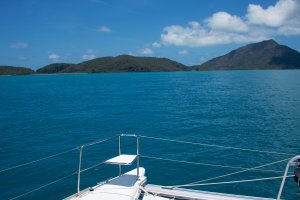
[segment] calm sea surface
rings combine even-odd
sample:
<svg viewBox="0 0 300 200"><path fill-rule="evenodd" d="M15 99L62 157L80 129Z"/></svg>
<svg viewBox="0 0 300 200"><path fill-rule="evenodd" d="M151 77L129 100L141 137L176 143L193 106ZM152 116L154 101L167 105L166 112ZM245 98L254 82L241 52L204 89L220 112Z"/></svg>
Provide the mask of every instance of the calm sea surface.
<svg viewBox="0 0 300 200"><path fill-rule="evenodd" d="M141 138L141 154L147 156L248 168L288 158L295 154L300 154L300 70L292 71L243 71L151 73L89 74L57 75L6 76L0 76L0 170L66 150L88 142L121 133L136 134L234 147L282 152L292 155L261 153L184 144ZM76 171L79 151L75 150L66 154L13 170L0 173L0 199L9 199ZM233 172L240 170L235 169L171 162L141 157L141 165L145 167L149 183L169 185L184 184ZM197 186L196 189L275 198L280 184L280 180L273 180L251 183L244 183L210 186ZM60 199L76 192L76 175L67 179L28 195L20 199ZM117 140L85 148L83 154L83 168L87 167L117 154ZM104 179L117 175L118 170L116 166L101 165L82 174L82 188L91 186ZM277 176L282 176L286 162L262 169L269 170L278 170L282 172L248 172L211 181L215 182ZM283 195L284 199L296 199L297 187L292 179L288 179ZM123 140L123 153L134 153L134 139Z"/></svg>

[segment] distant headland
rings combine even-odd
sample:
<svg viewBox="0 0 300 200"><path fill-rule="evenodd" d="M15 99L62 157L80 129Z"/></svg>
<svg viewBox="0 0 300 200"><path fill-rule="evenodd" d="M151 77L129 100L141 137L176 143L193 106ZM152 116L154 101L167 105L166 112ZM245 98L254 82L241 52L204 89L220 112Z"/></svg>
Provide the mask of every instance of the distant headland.
<svg viewBox="0 0 300 200"><path fill-rule="evenodd" d="M37 74L48 74L71 73L99 73L122 72L162 72L185 71L223 70L249 70L272 69L300 69L300 53L297 51L286 46L279 44L273 40L266 40L261 42L250 44L239 48L219 57L214 58L200 65L192 66L187 66L172 60L166 58L146 57L141 57L126 55L122 55L114 57L103 57L76 64L68 63L55 63L42 67L35 71L29 68L9 66L0 66L0 75L14 75Z"/></svg>

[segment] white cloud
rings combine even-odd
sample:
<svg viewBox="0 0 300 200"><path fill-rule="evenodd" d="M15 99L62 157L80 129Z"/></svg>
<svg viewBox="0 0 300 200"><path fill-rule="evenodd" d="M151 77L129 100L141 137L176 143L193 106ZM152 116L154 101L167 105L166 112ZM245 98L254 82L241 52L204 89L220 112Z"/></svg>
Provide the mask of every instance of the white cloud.
<svg viewBox="0 0 300 200"><path fill-rule="evenodd" d="M290 35L300 35L300 26L298 27L286 25L287 26L280 27L278 30L279 33L283 35L289 36Z"/></svg>
<svg viewBox="0 0 300 200"><path fill-rule="evenodd" d="M84 60L90 60L96 58L96 55L93 53L96 52L92 49L87 49L85 52L84 56L83 54L81 58Z"/></svg>
<svg viewBox="0 0 300 200"><path fill-rule="evenodd" d="M186 50L182 50L177 53L181 55L186 55L190 53Z"/></svg>
<svg viewBox="0 0 300 200"><path fill-rule="evenodd" d="M161 38L162 44L166 45L185 46L194 47L214 45L234 43L238 43L255 42L271 38L278 35L300 35L300 0L279 0L274 6L270 6L264 10L260 5L249 4L247 12L244 16L237 16L224 12L218 12L200 22L191 21L186 26L176 25L171 25L164 28Z"/></svg>
<svg viewBox="0 0 300 200"><path fill-rule="evenodd" d="M58 54L52 53L48 55L48 58L53 62L58 62L60 60L60 56Z"/></svg>
<svg viewBox="0 0 300 200"><path fill-rule="evenodd" d="M298 0L279 0L274 6L270 6L266 9L264 9L259 5L250 4L248 7L247 20L248 18L249 23L256 24L264 25L274 27L278 27L283 25L288 21L292 19L293 19L299 10L299 4Z"/></svg>
<svg viewBox="0 0 300 200"><path fill-rule="evenodd" d="M189 23L187 27L183 27L178 25L174 25L166 27L164 30L163 34L161 34L161 39L165 45L186 46L195 47L202 46L206 46L220 44L226 44L231 43L235 41L236 43L239 39L240 41L239 34L235 33L231 33L219 31L215 31L204 27L201 27L199 23L191 22L193 23Z"/></svg>
<svg viewBox="0 0 300 200"><path fill-rule="evenodd" d="M28 48L29 44L28 46L28 43L24 42L19 42L17 43L11 44L10 47L12 48L19 49L23 49Z"/></svg>
<svg viewBox="0 0 300 200"><path fill-rule="evenodd" d="M161 44L157 42L153 42L155 43L152 43L152 47L156 48L160 48L161 46Z"/></svg>
<svg viewBox="0 0 300 200"><path fill-rule="evenodd" d="M106 26L101 26L98 30L99 32L103 32L107 33L112 32L112 30Z"/></svg>
<svg viewBox="0 0 300 200"><path fill-rule="evenodd" d="M244 32L248 31L248 27L247 25L240 17L231 15L226 12L218 12L214 14L213 15L211 18L207 19L208 25L214 30L219 30L227 32Z"/></svg>
<svg viewBox="0 0 300 200"><path fill-rule="evenodd" d="M139 51L141 52L139 53L147 55L152 54L154 53L152 49L148 48L145 48Z"/></svg>
<svg viewBox="0 0 300 200"><path fill-rule="evenodd" d="M260 25L268 27L275 29L277 35L300 35L300 0L279 0L274 6L270 6L265 9L258 5L254 5L250 4L248 8L248 12L247 17L249 25L250 24Z"/></svg>
<svg viewBox="0 0 300 200"><path fill-rule="evenodd" d="M82 56L82 59L85 60L90 60L95 58L97 57L93 54L86 54Z"/></svg>

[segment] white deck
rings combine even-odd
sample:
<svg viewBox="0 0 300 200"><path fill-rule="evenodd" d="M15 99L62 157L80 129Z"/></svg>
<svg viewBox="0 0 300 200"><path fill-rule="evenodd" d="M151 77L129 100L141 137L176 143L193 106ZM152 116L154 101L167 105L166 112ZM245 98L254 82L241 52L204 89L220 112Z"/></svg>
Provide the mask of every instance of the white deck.
<svg viewBox="0 0 300 200"><path fill-rule="evenodd" d="M135 160L137 156L138 155L131 155L123 154L118 156L117 156L106 161L104 162L107 164L125 165L131 165Z"/></svg>
<svg viewBox="0 0 300 200"><path fill-rule="evenodd" d="M145 183L146 179L147 178L143 175L145 174L145 169L143 168L139 168L139 171L140 175L138 180L137 177L137 170L135 169L115 178L110 180L106 183L95 186L92 191L88 189L81 191L79 195L77 194L74 195L65 199L66 200L132 200L138 198L138 197L140 193L140 186Z"/></svg>
<svg viewBox="0 0 300 200"><path fill-rule="evenodd" d="M145 200L158 200L169 199L173 197L175 197L188 200L238 200L273 200L275 199L257 197L245 196L240 195L236 195L221 193L209 192L196 190L182 189L167 189L161 188L164 186L154 185L150 185L150 184L145 186L145 190L150 193L152 193L163 196L165 198L157 198L153 195L149 195L144 197Z"/></svg>

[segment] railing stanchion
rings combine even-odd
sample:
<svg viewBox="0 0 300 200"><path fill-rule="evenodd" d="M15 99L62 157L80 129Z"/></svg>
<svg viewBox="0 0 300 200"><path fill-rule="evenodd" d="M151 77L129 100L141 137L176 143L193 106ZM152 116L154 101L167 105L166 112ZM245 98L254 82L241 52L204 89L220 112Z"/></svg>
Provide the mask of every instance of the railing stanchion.
<svg viewBox="0 0 300 200"><path fill-rule="evenodd" d="M300 156L296 156L292 158L291 158L287 164L286 167L282 181L280 187L277 197L277 199L275 200L280 200L281 198L282 193L283 189L286 179L289 169L289 168L293 162L298 161L296 160L300 159Z"/></svg>
<svg viewBox="0 0 300 200"><path fill-rule="evenodd" d="M119 135L118 140L119 138L119 154L120 156L122 152L121 151L121 137L123 136ZM122 171L122 167L119 163L119 177L121 175Z"/></svg>
<svg viewBox="0 0 300 200"><path fill-rule="evenodd" d="M140 136L136 136L136 141L137 139L136 143L137 141L137 178L139 178L139 170L140 162L139 164L140 153L138 152L140 152L139 137Z"/></svg>
<svg viewBox="0 0 300 200"><path fill-rule="evenodd" d="M77 193L81 192L80 191L80 180L81 166L82 155L82 151L84 146L82 145L79 150L80 150L79 154L78 169L78 173L77 188Z"/></svg>

